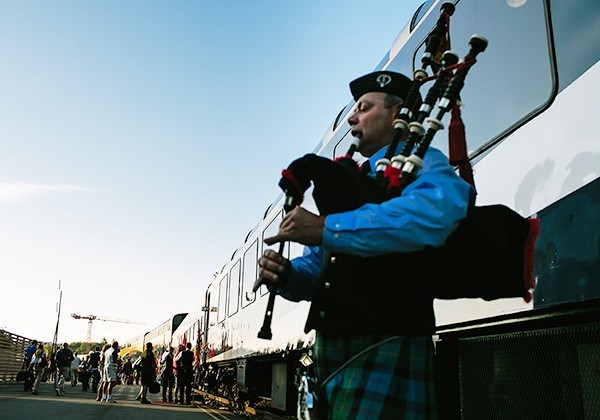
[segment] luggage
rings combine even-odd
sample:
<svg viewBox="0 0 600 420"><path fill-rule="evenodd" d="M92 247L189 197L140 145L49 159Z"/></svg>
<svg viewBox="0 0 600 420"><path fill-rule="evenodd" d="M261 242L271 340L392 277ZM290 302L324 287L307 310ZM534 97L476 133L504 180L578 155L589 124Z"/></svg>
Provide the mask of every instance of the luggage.
<svg viewBox="0 0 600 420"><path fill-rule="evenodd" d="M160 385L157 381L153 381L148 390L151 394L157 394L159 393L161 389Z"/></svg>
<svg viewBox="0 0 600 420"><path fill-rule="evenodd" d="M16 376L16 381L19 382L24 382L27 378L29 374L28 371L24 370L22 370L18 372Z"/></svg>

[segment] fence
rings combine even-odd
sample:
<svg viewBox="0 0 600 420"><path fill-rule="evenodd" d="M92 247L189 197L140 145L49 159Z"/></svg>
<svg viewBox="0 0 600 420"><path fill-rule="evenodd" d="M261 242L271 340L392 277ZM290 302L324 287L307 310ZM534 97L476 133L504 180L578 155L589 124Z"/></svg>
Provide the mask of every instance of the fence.
<svg viewBox="0 0 600 420"><path fill-rule="evenodd" d="M24 358L24 350L26 346L30 344L32 340L0 329L0 383L15 382L17 373L22 369Z"/></svg>

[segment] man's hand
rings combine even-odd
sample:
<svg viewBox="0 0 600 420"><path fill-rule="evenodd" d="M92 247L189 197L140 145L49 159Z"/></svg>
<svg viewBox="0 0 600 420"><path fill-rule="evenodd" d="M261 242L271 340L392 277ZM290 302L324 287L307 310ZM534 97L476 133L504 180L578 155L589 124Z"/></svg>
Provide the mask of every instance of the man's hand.
<svg viewBox="0 0 600 420"><path fill-rule="evenodd" d="M308 211L301 207L296 207L285 216L279 228L279 232L274 237L265 238L264 242L269 245L279 242L288 241L296 242L305 245L321 245L324 226L326 216L318 216Z"/></svg>
<svg viewBox="0 0 600 420"><path fill-rule="evenodd" d="M265 283L269 283L277 285L280 282L286 280L290 273L291 266L290 261L283 257L273 250L267 249L258 261L259 269L259 277L254 283L252 291L256 292L260 285Z"/></svg>

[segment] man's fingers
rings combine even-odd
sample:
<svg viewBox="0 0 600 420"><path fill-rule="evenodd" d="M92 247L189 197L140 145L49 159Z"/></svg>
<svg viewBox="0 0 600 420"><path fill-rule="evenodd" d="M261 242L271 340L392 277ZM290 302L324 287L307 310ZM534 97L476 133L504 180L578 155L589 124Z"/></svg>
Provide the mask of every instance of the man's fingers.
<svg viewBox="0 0 600 420"><path fill-rule="evenodd" d="M259 288L262 283L269 282L274 283L278 281L279 277L277 273L282 271L281 264L273 260L282 257L278 255L278 254L271 250L267 250L262 257L258 260L259 270L258 275L258 279L254 282L252 291L255 292Z"/></svg>
<svg viewBox="0 0 600 420"><path fill-rule="evenodd" d="M271 249L268 249L264 251L263 256L261 259L264 258L273 260L278 261L278 258L282 258L281 257L276 251ZM259 265L260 263L260 258L259 260Z"/></svg>
<svg viewBox="0 0 600 420"><path fill-rule="evenodd" d="M285 271L285 259L278 254L271 251L274 258L269 258L265 256L261 257L258 263L259 267L259 276L265 277L266 279L277 280L275 277Z"/></svg>
<svg viewBox="0 0 600 420"><path fill-rule="evenodd" d="M263 284L268 283L277 283L286 273L289 268L289 261L273 250L269 249L264 252L262 257L258 261L259 270L258 273L258 278L253 285L253 293Z"/></svg>
<svg viewBox="0 0 600 420"><path fill-rule="evenodd" d="M267 238L265 238L264 241L267 245L272 245L276 243L280 242L283 240L281 235L277 235Z"/></svg>
<svg viewBox="0 0 600 420"><path fill-rule="evenodd" d="M259 270L259 275L258 279L254 282L252 290L254 292L256 292L261 285L267 283L267 282L272 283L277 283L279 279L279 277L277 274L265 269L261 268Z"/></svg>
<svg viewBox="0 0 600 420"><path fill-rule="evenodd" d="M263 282L263 280L260 276L254 283L252 288L252 292L256 292Z"/></svg>
<svg viewBox="0 0 600 420"><path fill-rule="evenodd" d="M274 250L272 249L269 249L265 250L262 258L272 261L279 264L284 264L286 260L284 257ZM259 266L260 264L260 259L259 261Z"/></svg>

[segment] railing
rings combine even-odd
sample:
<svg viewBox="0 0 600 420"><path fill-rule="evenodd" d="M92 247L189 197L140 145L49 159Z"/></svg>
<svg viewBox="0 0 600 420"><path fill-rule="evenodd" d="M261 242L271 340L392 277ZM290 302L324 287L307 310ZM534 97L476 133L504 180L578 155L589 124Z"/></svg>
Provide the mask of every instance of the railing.
<svg viewBox="0 0 600 420"><path fill-rule="evenodd" d="M32 340L0 329L0 383L15 382L17 373L23 368L24 354L24 350L26 346L30 344Z"/></svg>

